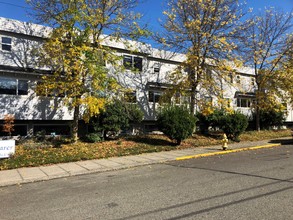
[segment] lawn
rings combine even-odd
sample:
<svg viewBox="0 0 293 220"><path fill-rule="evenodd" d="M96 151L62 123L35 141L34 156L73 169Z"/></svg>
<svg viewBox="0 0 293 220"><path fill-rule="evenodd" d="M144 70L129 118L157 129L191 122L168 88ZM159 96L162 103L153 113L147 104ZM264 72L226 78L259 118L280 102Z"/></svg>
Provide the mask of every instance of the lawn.
<svg viewBox="0 0 293 220"><path fill-rule="evenodd" d="M196 134L184 141L179 146L175 146L168 138L163 135L156 135L134 136L124 137L117 140L105 141L97 143L86 143L80 141L74 144L65 142L57 147L50 142L38 142L30 140L17 145L15 154L10 158L0 160L0 170L4 170L25 167L29 167L76 161L113 157L118 156L132 155L150 152L168 151L178 149L198 147L203 147L213 145L221 144L221 136L217 134L207 136ZM291 134L290 130L282 130L279 131L244 132L240 137L240 141L253 141L278 138L290 136Z"/></svg>

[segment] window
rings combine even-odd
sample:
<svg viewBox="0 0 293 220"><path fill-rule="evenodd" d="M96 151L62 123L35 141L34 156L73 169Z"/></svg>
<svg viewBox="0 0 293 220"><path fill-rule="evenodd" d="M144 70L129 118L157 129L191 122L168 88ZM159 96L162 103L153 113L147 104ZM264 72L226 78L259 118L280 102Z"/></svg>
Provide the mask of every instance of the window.
<svg viewBox="0 0 293 220"><path fill-rule="evenodd" d="M27 125L14 125L14 132L13 130L11 135L14 136L18 136L18 135L22 136L26 136L27 134ZM0 136L6 136L8 135L7 132L3 132L3 130L1 129L3 125L0 125Z"/></svg>
<svg viewBox="0 0 293 220"><path fill-rule="evenodd" d="M251 106L251 99L245 98L237 98L237 107L240 107L247 108Z"/></svg>
<svg viewBox="0 0 293 220"><path fill-rule="evenodd" d="M61 125L57 124L59 125L34 125L34 134L39 133L37 132L45 131L46 136L47 135L51 135L49 134L54 133L57 135L69 135L70 133L70 126L68 125Z"/></svg>
<svg viewBox="0 0 293 220"><path fill-rule="evenodd" d="M154 67L154 73L159 73L160 71L160 64L159 63L155 63L153 67Z"/></svg>
<svg viewBox="0 0 293 220"><path fill-rule="evenodd" d="M28 93L28 81L24 80L18 80L18 95L27 95Z"/></svg>
<svg viewBox="0 0 293 220"><path fill-rule="evenodd" d="M160 103L158 102L165 103L171 103L171 97L166 95L163 96L163 92L161 91L149 91L149 102Z"/></svg>
<svg viewBox="0 0 293 220"><path fill-rule="evenodd" d="M160 99L161 96L161 92L159 92L149 91L149 102L153 102L158 103Z"/></svg>
<svg viewBox="0 0 293 220"><path fill-rule="evenodd" d="M13 79L12 79L1 78L0 81L0 94L3 94L16 95L17 85L17 80Z"/></svg>
<svg viewBox="0 0 293 220"><path fill-rule="evenodd" d="M133 69L133 68L137 70L142 71L142 58L140 57L135 57L127 55L124 55L123 60L123 64L126 69Z"/></svg>
<svg viewBox="0 0 293 220"><path fill-rule="evenodd" d="M142 58L138 57L134 57L134 68L140 70L138 71L142 71Z"/></svg>
<svg viewBox="0 0 293 220"><path fill-rule="evenodd" d="M27 80L23 80L4 78L0 77L0 94L17 95L27 95L28 93L28 82Z"/></svg>
<svg viewBox="0 0 293 220"><path fill-rule="evenodd" d="M131 91L133 92L126 92L124 96L125 101L129 103L136 103L137 102L136 97L136 91Z"/></svg>
<svg viewBox="0 0 293 220"><path fill-rule="evenodd" d="M131 69L132 67L132 56L124 55L123 60L123 64L126 69Z"/></svg>
<svg viewBox="0 0 293 220"><path fill-rule="evenodd" d="M12 42L12 39L8 37L3 37L2 36L1 41L2 50L9 51L11 51L11 47L13 46L11 46Z"/></svg>
<svg viewBox="0 0 293 220"><path fill-rule="evenodd" d="M174 100L175 98L175 103L178 104L182 105L183 104L189 104L191 101L191 97L189 96L185 96L181 94L178 92L176 94L175 92Z"/></svg>

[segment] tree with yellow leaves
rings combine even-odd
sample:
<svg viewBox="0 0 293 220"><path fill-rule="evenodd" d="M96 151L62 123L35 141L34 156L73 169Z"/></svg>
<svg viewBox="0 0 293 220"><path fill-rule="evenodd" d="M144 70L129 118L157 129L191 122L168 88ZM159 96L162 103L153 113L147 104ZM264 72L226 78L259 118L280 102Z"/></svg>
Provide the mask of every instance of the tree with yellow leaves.
<svg viewBox="0 0 293 220"><path fill-rule="evenodd" d="M195 107L197 90L204 89L208 92L215 91L219 91L219 82L213 80L221 78L228 81L227 75L233 71L235 63L229 61L237 60L233 53L236 48L234 41L238 33L240 20L244 15L242 8L238 1L232 0L169 0L167 9L164 13L166 17L163 24L165 32L156 36L157 40L172 49L179 52L186 54L186 60L178 70L172 75L171 79L176 86L181 90L190 91L190 95L191 99L190 108L191 113L194 113ZM217 77L210 76L217 73ZM219 98L223 95L220 91Z"/></svg>
<svg viewBox="0 0 293 220"><path fill-rule="evenodd" d="M118 58L110 47L105 46L105 40L118 40L122 38L136 38L146 33L146 31L138 26L136 20L140 18L140 14L133 13L131 10L137 5L138 0L66 0L62 1L54 0L27 0L34 10L33 14L37 20L52 27L53 30L49 39L45 42L40 50L40 60L43 65L51 68L52 74L43 76L43 82L39 84L37 91L64 97L64 102L69 108L73 109L74 116L72 130L72 137L77 141L78 129L78 122L82 113L84 119L88 120L92 116L98 114L105 104L107 91L113 92L118 86L114 78L108 75L105 65L105 61L111 62L114 66ZM107 31L107 35L103 34Z"/></svg>
<svg viewBox="0 0 293 220"><path fill-rule="evenodd" d="M256 80L256 99L255 103L256 125L256 130L260 130L260 110L263 109L270 108L276 105L277 97L282 98L291 91L292 95L293 80L292 82L292 60L291 62L291 67L288 58L290 51L292 55L293 36L292 32L293 24L293 12L287 14L272 8L257 16L255 15L246 21L240 46L244 63L250 66L254 69L254 73Z"/></svg>

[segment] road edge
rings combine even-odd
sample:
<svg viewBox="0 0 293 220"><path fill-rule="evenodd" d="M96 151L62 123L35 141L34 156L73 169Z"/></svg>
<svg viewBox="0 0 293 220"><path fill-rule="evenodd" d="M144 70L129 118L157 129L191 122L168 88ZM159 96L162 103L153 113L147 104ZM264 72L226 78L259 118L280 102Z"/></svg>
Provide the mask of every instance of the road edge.
<svg viewBox="0 0 293 220"><path fill-rule="evenodd" d="M232 153L244 151L253 150L261 149L265 148L269 148L281 146L281 143L276 143L278 144L270 144L258 146L242 148L229 150L213 152L212 153L208 153L193 155L180 157L176 158L176 161L183 160L194 159L199 158L212 156L221 155Z"/></svg>

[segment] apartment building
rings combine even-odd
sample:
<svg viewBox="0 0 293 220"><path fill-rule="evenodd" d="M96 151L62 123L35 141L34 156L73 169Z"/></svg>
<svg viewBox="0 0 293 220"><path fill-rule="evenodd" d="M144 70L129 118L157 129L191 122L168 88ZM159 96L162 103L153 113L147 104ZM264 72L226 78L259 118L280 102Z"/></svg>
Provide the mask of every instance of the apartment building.
<svg viewBox="0 0 293 220"><path fill-rule="evenodd" d="M33 49L39 47L49 34L51 29L47 27L39 25L0 17L0 112L0 124L3 123L3 119L6 114L12 114L15 118L15 130L12 134L21 136L30 135L42 130L46 130L48 135L53 132L57 134L64 135L69 134L70 130L70 124L73 118L72 112L63 103L62 97L47 97L38 95L35 90L38 81L40 81L43 74L50 73L50 69L43 68L41 69L37 68L37 58L31 55ZM106 45L114 49L121 58L121 65L125 65L125 70L121 73L115 74L120 84L128 89L127 93L124 95L128 97L129 102L137 103L144 113L144 126L146 130L152 129L155 123L156 117L156 113L161 106L160 99L166 90L172 86L167 76L178 67L185 59L185 55L156 49L147 44L133 41L128 41L127 47L123 42L104 41ZM223 92L223 98L227 99L232 107L246 114L251 114L251 104L254 98L255 80L252 69L247 68L242 68L228 80L219 79L220 88ZM204 100L217 104L217 97L209 94L205 89L200 89L197 93L197 100ZM188 97L177 94L171 99L177 104L181 104L188 101ZM287 109L288 113L287 122L293 122L293 113L292 109L289 105ZM114 67L107 63L105 63L111 75L116 71ZM211 71L212 77L216 76L215 72ZM138 71L132 72L134 66ZM134 48L136 53L130 53ZM80 125L84 126L82 119ZM5 135L1 130L0 135ZM199 105L195 106L198 110ZM80 129L82 132L86 129Z"/></svg>

